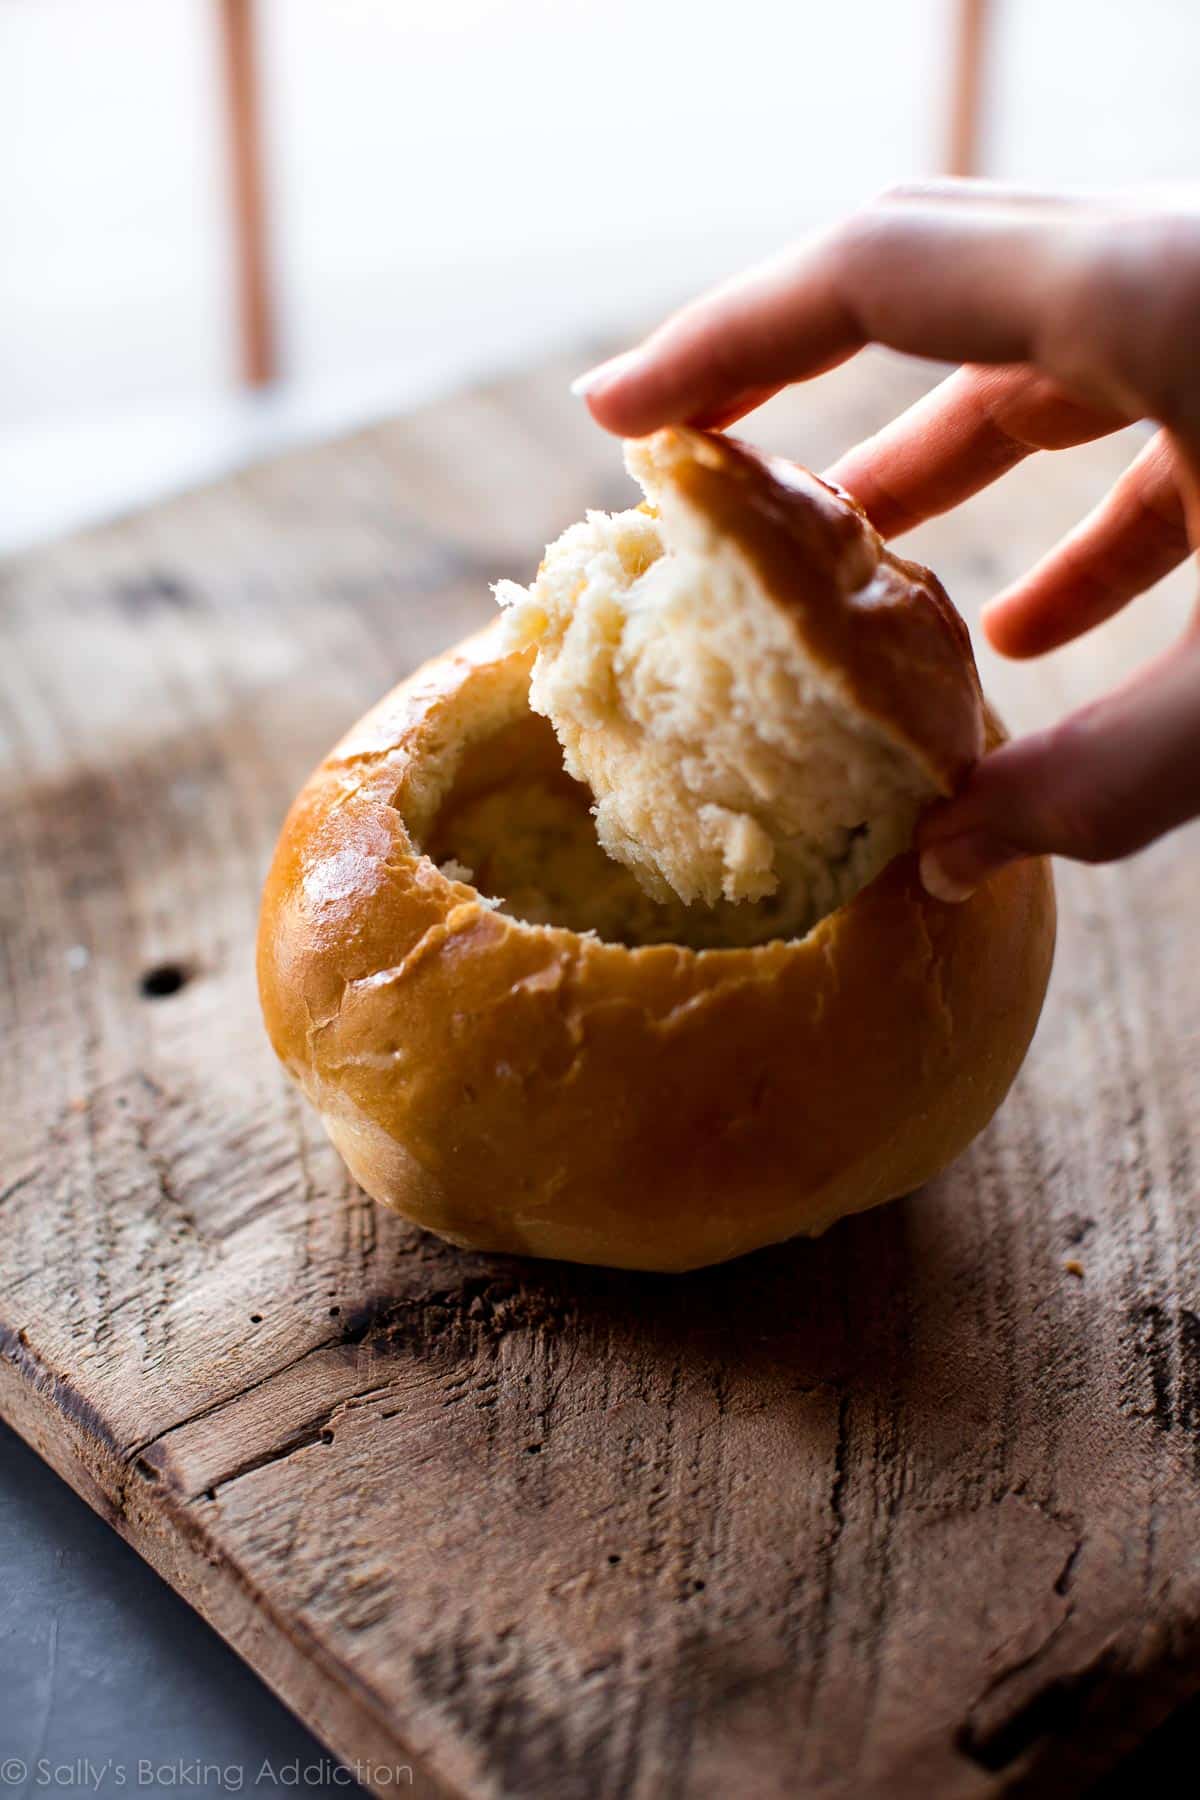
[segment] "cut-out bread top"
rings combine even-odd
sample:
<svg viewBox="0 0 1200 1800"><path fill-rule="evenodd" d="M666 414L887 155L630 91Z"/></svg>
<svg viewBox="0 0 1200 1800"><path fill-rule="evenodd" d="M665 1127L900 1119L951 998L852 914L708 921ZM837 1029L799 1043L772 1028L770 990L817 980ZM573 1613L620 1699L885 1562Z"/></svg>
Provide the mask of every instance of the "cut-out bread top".
<svg viewBox="0 0 1200 1800"><path fill-rule="evenodd" d="M597 836L609 854L630 867L650 895L706 904L787 896L780 923L792 934L844 902L908 844L920 805L951 790L984 747L983 703L966 629L934 576L889 554L859 507L816 477L720 436L672 428L626 447L627 465L646 491L646 504L623 514L593 513L551 545L530 589L500 583L511 646L536 646L529 704L552 721L569 772L594 793Z"/></svg>
<svg viewBox="0 0 1200 1800"><path fill-rule="evenodd" d="M983 752L985 727L982 694L967 627L932 570L890 552L855 499L797 464L762 453L731 437L674 426L627 445L626 464L656 506L668 503L670 492L738 549L757 573L763 594L787 614L809 654L854 707L911 750L940 792L949 794Z"/></svg>

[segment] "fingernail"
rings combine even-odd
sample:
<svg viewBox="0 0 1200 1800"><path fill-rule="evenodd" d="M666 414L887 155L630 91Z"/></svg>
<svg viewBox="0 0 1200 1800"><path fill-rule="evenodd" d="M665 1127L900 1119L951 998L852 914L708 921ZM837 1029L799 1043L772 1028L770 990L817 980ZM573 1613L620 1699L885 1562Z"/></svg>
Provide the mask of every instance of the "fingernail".
<svg viewBox="0 0 1200 1800"><path fill-rule="evenodd" d="M940 853L928 850L921 853L919 859L919 871L922 884L929 896L946 903L957 904L968 899L975 890L974 884L965 882L953 875L944 865Z"/></svg>
<svg viewBox="0 0 1200 1800"><path fill-rule="evenodd" d="M919 871L922 885L933 898L949 904L957 904L969 899L987 877L1016 858L1013 851L991 838L976 834L950 839L922 850L919 857Z"/></svg>
<svg viewBox="0 0 1200 1800"><path fill-rule="evenodd" d="M591 396L608 387L628 374L640 358L640 350L629 350L621 353L599 364L574 379L570 385L570 393L578 397Z"/></svg>

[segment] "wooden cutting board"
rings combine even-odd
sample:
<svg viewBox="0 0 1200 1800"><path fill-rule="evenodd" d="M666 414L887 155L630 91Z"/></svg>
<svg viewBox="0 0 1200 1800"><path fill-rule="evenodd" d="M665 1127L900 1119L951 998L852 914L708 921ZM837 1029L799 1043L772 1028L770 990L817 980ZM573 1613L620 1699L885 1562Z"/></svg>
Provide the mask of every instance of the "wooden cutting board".
<svg viewBox="0 0 1200 1800"><path fill-rule="evenodd" d="M400 674L489 615L488 581L530 574L543 543L585 508L628 498L616 451L566 395L566 363L264 467L9 565L2 587L4 1114L0 1196L0 1412L227 1637L333 1748L354 1763L413 1767L416 1791L471 1796L980 1796L1016 1790L1070 1796L1200 1683L1200 1133L1200 841L1188 830L1122 869L1062 869L1058 965L1037 1044L1006 1107L968 1156L924 1192L829 1233L697 1277L643 1277L462 1254L404 1226L354 1189L269 1054L257 1018L251 960L258 888L288 798L328 743ZM1086 510L1131 452L1121 440L1029 466L917 540L968 614ZM1044 666L984 670L1013 722L1046 721L1169 638L1184 617L1190 577ZM908 365L871 356L762 414L755 435L818 465L915 395L924 379Z"/></svg>

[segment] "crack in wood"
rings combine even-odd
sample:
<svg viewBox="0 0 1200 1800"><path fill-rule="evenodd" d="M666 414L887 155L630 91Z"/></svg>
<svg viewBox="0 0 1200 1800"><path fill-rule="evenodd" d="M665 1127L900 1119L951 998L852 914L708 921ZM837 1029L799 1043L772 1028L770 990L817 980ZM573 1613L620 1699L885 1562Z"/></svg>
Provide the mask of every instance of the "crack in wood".
<svg viewBox="0 0 1200 1800"><path fill-rule="evenodd" d="M395 1390L396 1380L392 1379L339 1400L336 1404L320 1412L280 1443L245 1460L217 1477L204 1492L205 1499L213 1500L227 1488L247 1475L287 1460L302 1451L317 1445L334 1446L337 1423L350 1411L363 1404ZM381 1417L396 1416L383 1413Z"/></svg>
<svg viewBox="0 0 1200 1800"><path fill-rule="evenodd" d="M17 1177L0 1191L0 1207L37 1179L43 1172L43 1165L39 1165Z"/></svg>
<svg viewBox="0 0 1200 1800"><path fill-rule="evenodd" d="M1106 1646L1079 1670L1050 1680L1008 1716L982 1732L968 1719L956 1733L956 1746L968 1758L990 1773L1000 1774L1032 1750L1039 1741L1053 1735L1062 1736L1077 1723L1087 1704L1120 1665L1113 1646Z"/></svg>

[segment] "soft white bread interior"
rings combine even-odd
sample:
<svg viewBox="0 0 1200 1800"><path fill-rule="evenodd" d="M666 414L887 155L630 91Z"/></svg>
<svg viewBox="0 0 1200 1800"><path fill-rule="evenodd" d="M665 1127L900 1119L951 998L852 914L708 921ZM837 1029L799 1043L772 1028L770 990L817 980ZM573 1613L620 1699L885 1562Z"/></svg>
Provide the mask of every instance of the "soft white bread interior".
<svg viewBox="0 0 1200 1800"><path fill-rule="evenodd" d="M687 904L773 900L770 911L777 934L795 937L857 892L908 843L920 805L948 788L983 747L982 702L960 623L928 572L891 556L855 505L803 471L703 433L674 428L626 446L626 466L644 488L644 506L614 515L594 512L551 545L533 585L497 584L511 648L535 647L529 704L555 727L568 772L592 791L598 840L655 901ZM889 668L883 705L871 682L872 644L887 614L903 616L905 663ZM924 718L890 703L895 680L928 681L930 642L941 651L941 681L926 688ZM829 616L867 620L866 644L829 643ZM724 913L726 941L753 941L759 932L751 914ZM775 518L760 505L764 492L775 501Z"/></svg>

